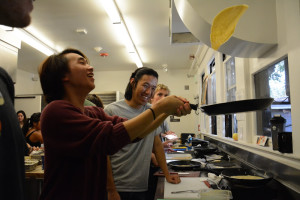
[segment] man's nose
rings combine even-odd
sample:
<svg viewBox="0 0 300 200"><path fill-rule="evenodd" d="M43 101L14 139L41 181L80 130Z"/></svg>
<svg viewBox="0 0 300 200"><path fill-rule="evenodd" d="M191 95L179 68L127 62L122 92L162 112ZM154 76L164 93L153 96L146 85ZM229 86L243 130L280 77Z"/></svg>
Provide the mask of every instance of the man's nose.
<svg viewBox="0 0 300 200"><path fill-rule="evenodd" d="M148 87L145 92L148 94L151 94L152 91L150 87Z"/></svg>

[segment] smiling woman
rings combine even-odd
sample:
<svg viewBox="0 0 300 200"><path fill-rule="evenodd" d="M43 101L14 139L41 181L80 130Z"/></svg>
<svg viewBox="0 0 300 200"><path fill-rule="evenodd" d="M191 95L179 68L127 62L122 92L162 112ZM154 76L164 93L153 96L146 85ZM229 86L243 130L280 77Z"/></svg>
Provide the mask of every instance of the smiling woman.
<svg viewBox="0 0 300 200"><path fill-rule="evenodd" d="M105 199L106 193L107 167L107 155L111 155L115 153L124 146L132 141L143 137L150 133L163 120L170 114L175 114L179 116L185 115L190 113L190 108L186 101L174 96L166 98L158 104L151 107L159 119L153 120L152 112L148 110L132 119L128 120L117 116L109 116L105 114L102 108L90 106L84 107L84 101L89 92L95 87L94 80L93 67L89 65L87 57L81 52L75 49L67 49L57 55L53 55L47 58L41 65L39 69L40 79L41 84L46 101L48 104L43 110L41 118L41 127L44 141L45 151L45 160L44 187L41 195L41 199Z"/></svg>

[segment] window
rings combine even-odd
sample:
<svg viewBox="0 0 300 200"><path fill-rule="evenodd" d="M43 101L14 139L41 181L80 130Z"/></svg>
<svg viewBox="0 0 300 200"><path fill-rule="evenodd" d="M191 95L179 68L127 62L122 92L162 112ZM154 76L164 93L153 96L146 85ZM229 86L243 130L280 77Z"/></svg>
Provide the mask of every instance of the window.
<svg viewBox="0 0 300 200"><path fill-rule="evenodd" d="M206 77L204 72L201 76L202 84L201 102L200 106L201 105L202 105L206 104L207 100L207 94L206 96L207 88L207 75ZM202 116L201 114L202 120L203 129L207 130L206 129L206 118L203 114Z"/></svg>
<svg viewBox="0 0 300 200"><path fill-rule="evenodd" d="M235 64L235 59L236 58L232 57L225 63L225 69L226 73L225 77L226 87L226 98L227 102L236 100L236 83ZM228 115L225 115L225 137L232 137L232 133L237 133L237 123L236 114L232 114Z"/></svg>
<svg viewBox="0 0 300 200"><path fill-rule="evenodd" d="M226 73L226 91L227 101L235 101L236 99L235 95L236 91L236 83L235 66L235 61L234 57L232 57L225 63Z"/></svg>
<svg viewBox="0 0 300 200"><path fill-rule="evenodd" d="M263 98L270 97L274 98L274 101L270 107L265 110L257 111L257 134L265 136L271 136L270 119L275 115L280 115L286 119L286 124L285 131L292 132L291 110L290 89L289 84L288 61L287 57L267 67L265 70L261 71L254 75L255 90L256 98Z"/></svg>
<svg viewBox="0 0 300 200"><path fill-rule="evenodd" d="M208 103L211 104L215 104L216 102L216 81L215 64L215 58L213 58L213 59L209 65L210 81L210 88L208 98L209 96ZM210 122L211 128L211 134L217 135L217 117L215 116L211 116L211 124Z"/></svg>

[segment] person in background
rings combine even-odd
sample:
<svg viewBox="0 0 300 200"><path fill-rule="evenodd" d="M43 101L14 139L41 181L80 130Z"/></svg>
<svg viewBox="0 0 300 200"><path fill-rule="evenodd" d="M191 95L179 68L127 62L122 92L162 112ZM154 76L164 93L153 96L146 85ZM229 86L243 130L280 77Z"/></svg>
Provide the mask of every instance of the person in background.
<svg viewBox="0 0 300 200"><path fill-rule="evenodd" d="M151 156L151 163L149 172L148 187L148 192L147 196L148 200L153 200L155 195L157 183L157 177L153 174L159 170L158 163L158 162L154 153L152 153ZM163 84L158 84L154 92L154 96L150 99L150 103L153 104L157 103L160 100L170 95L170 92L169 87ZM169 140L165 138L167 134L168 135L176 136L174 132L170 131L169 126L167 120L164 120L160 127L161 129L160 138L162 142L164 148L168 148L173 144L173 140Z"/></svg>
<svg viewBox="0 0 300 200"><path fill-rule="evenodd" d="M160 134L163 145L166 148L170 148L168 147L172 146L174 140L168 138L168 135L177 137L177 136L172 130L171 132L167 121L166 119L163 124L161 126L163 132ZM162 99L170 95L170 92L169 87L163 84L158 84L155 91L153 96L150 101L151 104L154 104L161 99Z"/></svg>
<svg viewBox="0 0 300 200"><path fill-rule="evenodd" d="M116 116L110 116L106 115L103 109L93 106L88 106L84 107L84 102L89 92L95 89L93 68L89 63L87 58L81 51L74 49L67 49L56 55L49 56L39 67L39 74L41 85L47 105L43 110L41 117L41 125L45 149L45 159L44 182L43 189L40 199L105 199L106 195L107 167L107 155L111 155L115 153L130 142L140 140L159 126L166 117L172 114L179 116L185 115L190 113L190 107L187 101L181 98L175 96L171 96L164 99L136 117L129 120Z"/></svg>
<svg viewBox="0 0 300 200"><path fill-rule="evenodd" d="M112 190L108 192L120 193L119 194L122 200L132 199L137 200L145 200L146 198L148 187L148 179L151 157L152 148L154 149L159 165L163 171L167 181L175 184L180 182L180 179L178 175L170 175L166 163L164 150L159 135L161 129L156 129L143 139L135 143L128 144L115 154L110 156L111 163L113 174L114 182L116 190ZM110 104L105 107L105 112L112 116L116 115L129 119L133 118L142 113L147 112L152 105L148 103L153 94L157 84L158 79L158 75L156 71L150 68L143 67L137 69L131 74L125 93L125 99ZM165 115L159 119L159 125L168 117ZM190 106L186 101L185 105L188 113L190 113ZM156 106L171 96L169 96L153 105L152 106ZM152 115L156 116L156 110Z"/></svg>
<svg viewBox="0 0 300 200"><path fill-rule="evenodd" d="M33 7L32 0L1 0L0 3L0 24L12 27L24 28L30 24L31 20L30 14L33 9Z"/></svg>
<svg viewBox="0 0 300 200"><path fill-rule="evenodd" d="M98 95L94 94L90 94L87 96L87 100L88 100L96 105L97 107L104 108L104 105L102 101Z"/></svg>
<svg viewBox="0 0 300 200"><path fill-rule="evenodd" d="M18 118L20 125L21 129L27 121L27 118L25 112L23 110L19 110L17 113Z"/></svg>
<svg viewBox="0 0 300 200"><path fill-rule="evenodd" d="M95 104L87 99L85 99L84 104L84 106L97 106Z"/></svg>
<svg viewBox="0 0 300 200"><path fill-rule="evenodd" d="M24 150L26 146L25 140L19 125L14 106L14 85L11 78L4 69L0 67L0 199L20 200L24 200L24 188L25 176L24 157L25 153ZM0 24L13 27L25 28L30 22L30 14L33 8L32 0L0 0Z"/></svg>
<svg viewBox="0 0 300 200"><path fill-rule="evenodd" d="M24 135L26 135L29 128L29 125L28 120L24 111L23 110L19 110L17 113L17 116L19 121L20 127L22 130Z"/></svg>
<svg viewBox="0 0 300 200"><path fill-rule="evenodd" d="M25 141L25 136L27 133L29 128L29 124L28 121L29 121L26 116L25 112L23 110L19 110L17 113L18 120L24 136ZM33 151L33 147L28 143L26 141L25 149L25 155L28 156L29 156L32 151Z"/></svg>
<svg viewBox="0 0 300 200"><path fill-rule="evenodd" d="M43 144L43 139L41 131L40 123L40 119L41 113L39 112L32 114L29 120L29 127L30 127L26 135L26 139L27 143L33 147L41 147L41 144Z"/></svg>

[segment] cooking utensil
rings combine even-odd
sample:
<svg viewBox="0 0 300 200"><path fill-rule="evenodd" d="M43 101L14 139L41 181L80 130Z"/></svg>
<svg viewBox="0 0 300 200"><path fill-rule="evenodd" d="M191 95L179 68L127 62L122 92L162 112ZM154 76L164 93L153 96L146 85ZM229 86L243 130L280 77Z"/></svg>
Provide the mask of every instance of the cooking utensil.
<svg viewBox="0 0 300 200"><path fill-rule="evenodd" d="M200 190L184 190L182 191L172 191L171 194L182 193L190 192L191 193L198 193L202 191ZM202 190L205 191L207 190Z"/></svg>
<svg viewBox="0 0 300 200"><path fill-rule="evenodd" d="M214 153L217 149L217 147L209 146L195 146L194 149L194 153L197 152L199 154L209 154Z"/></svg>
<svg viewBox="0 0 300 200"><path fill-rule="evenodd" d="M224 103L214 104L213 105L201 106L200 110L208 115L214 115L229 114L243 112L247 112L251 111L262 110L266 108L271 105L274 99L272 98L263 98L259 99L250 99L237 101L233 101ZM197 110L198 108L198 104L190 104L190 105L193 110Z"/></svg>
<svg viewBox="0 0 300 200"><path fill-rule="evenodd" d="M192 146L196 146L201 145L203 147L207 147L209 145L209 141L204 140L197 138L193 138L192 141Z"/></svg>
<svg viewBox="0 0 300 200"><path fill-rule="evenodd" d="M181 182L178 184L174 184L170 183L165 180L164 189L164 198L162 199L182 199L186 200L191 199L199 199L199 194L201 193L196 192L192 192L172 193L170 192L178 191L193 190L200 191L204 190L204 189L208 191L213 189L208 188L204 182L208 178L204 177L181 177Z"/></svg>
<svg viewBox="0 0 300 200"><path fill-rule="evenodd" d="M186 171L190 170L199 169L201 167L201 163L193 161L172 161L167 164L174 170L179 170Z"/></svg>
<svg viewBox="0 0 300 200"><path fill-rule="evenodd" d="M271 174L261 170L248 169L244 169L240 168L241 169L228 169L224 170L221 172L221 176L223 177L231 183L231 187L253 188L260 187L264 186L266 184L271 180L272 180L272 176ZM257 176L261 177L261 179L249 179L235 178L235 176L248 176L246 175Z"/></svg>

